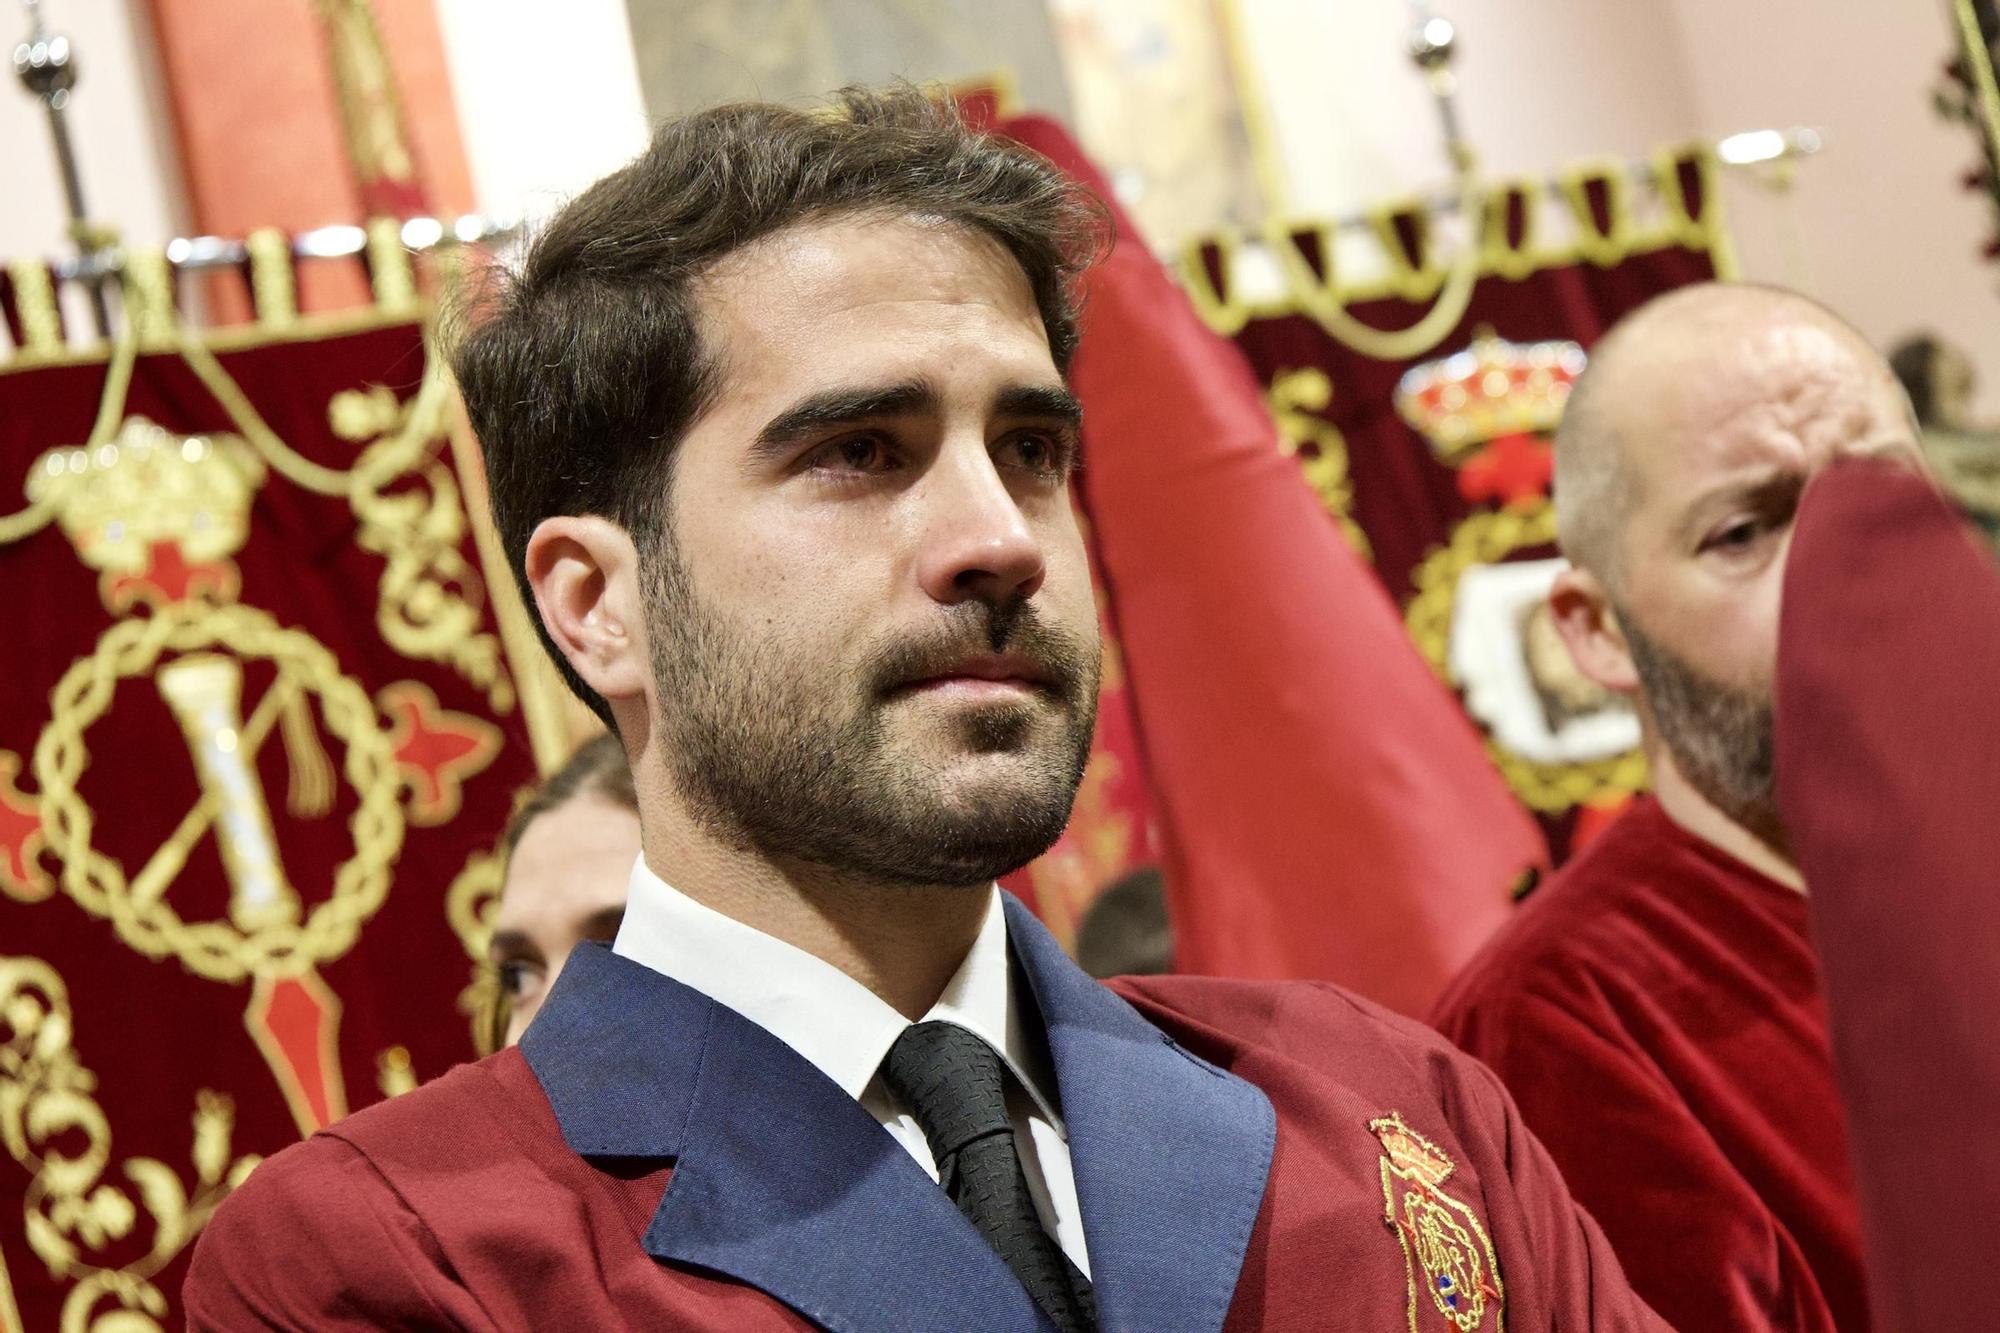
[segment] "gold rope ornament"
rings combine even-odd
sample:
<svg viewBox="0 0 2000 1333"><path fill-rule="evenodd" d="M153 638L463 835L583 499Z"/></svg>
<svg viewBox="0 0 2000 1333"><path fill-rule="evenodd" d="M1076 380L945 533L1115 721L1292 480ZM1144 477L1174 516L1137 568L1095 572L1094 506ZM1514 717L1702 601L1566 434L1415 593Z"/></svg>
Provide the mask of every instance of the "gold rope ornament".
<svg viewBox="0 0 2000 1333"><path fill-rule="evenodd" d="M1448 544L1433 549L1412 576L1417 591L1404 612L1408 630L1423 656L1442 680L1456 687L1449 663L1450 633L1459 580L1474 566L1498 563L1519 550L1554 543L1556 536L1555 508L1545 497L1528 506L1473 513L1459 525ZM1647 783L1647 765L1638 749L1600 759L1573 763L1545 763L1527 759L1486 736L1486 748L1510 786L1531 809L1546 814L1560 814L1583 802L1642 791Z"/></svg>
<svg viewBox="0 0 2000 1333"><path fill-rule="evenodd" d="M1415 323L1396 331L1373 328L1352 315L1336 289L1333 237L1323 236L1320 250L1325 277L1316 274L1297 244L1295 231L1273 232L1267 237L1303 312L1333 337L1363 355L1381 361L1413 360L1436 347L1459 326L1466 314L1485 259L1482 240L1485 194L1469 157L1460 167L1456 188L1459 216L1466 221L1467 237L1454 256L1430 308ZM1403 255L1401 244L1389 244L1386 251L1401 260ZM1377 232L1390 241L1377 215Z"/></svg>
<svg viewBox="0 0 2000 1333"><path fill-rule="evenodd" d="M110 921L122 940L148 957L176 957L191 973L220 982L298 975L344 954L385 899L404 832L398 767L373 703L358 683L341 673L332 653L303 631L285 628L254 607L193 602L164 606L151 615L120 620L103 634L93 653L72 665L51 693L51 716L33 752L48 847L63 863L61 886L85 910ZM197 654L218 648L275 664L279 676L227 747L248 764L295 690L316 697L329 729L347 745L342 774L360 800L350 822L355 852L333 870L331 896L301 917L280 885L252 893L239 881L229 920L185 921L164 896L196 843L219 820L240 819L228 831L257 831L218 781L204 780L203 793L175 830L134 875L91 844L95 816L78 791L78 781L90 761L84 733L107 710L121 681L151 674L168 653Z"/></svg>
<svg viewBox="0 0 2000 1333"><path fill-rule="evenodd" d="M242 1182L261 1159L233 1151L234 1109L230 1098L208 1090L198 1092L192 1118L192 1189L176 1169L154 1158L132 1157L121 1163L126 1186L106 1179L113 1162L108 1117L92 1095L97 1081L73 1050L74 1016L66 985L53 967L33 956L0 956L0 1139L15 1162L32 1175L24 1199L24 1229L29 1248L54 1278L74 1284L60 1311L60 1333L150 1333L162 1329L169 1307L153 1278L184 1250L227 1194ZM143 1216L152 1228L152 1242L141 1256L115 1268L94 1262L91 1256L130 1237Z"/></svg>

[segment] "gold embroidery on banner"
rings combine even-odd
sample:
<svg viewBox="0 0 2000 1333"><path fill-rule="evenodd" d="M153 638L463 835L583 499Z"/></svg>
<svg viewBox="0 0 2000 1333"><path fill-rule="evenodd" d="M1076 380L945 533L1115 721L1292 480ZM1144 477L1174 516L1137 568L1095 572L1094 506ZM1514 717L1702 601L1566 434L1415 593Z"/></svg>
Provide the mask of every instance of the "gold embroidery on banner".
<svg viewBox="0 0 2000 1333"><path fill-rule="evenodd" d="M366 252L376 304L385 311L413 316L419 313L422 305L410 249L403 242L401 224L393 217L376 217L366 224Z"/></svg>
<svg viewBox="0 0 2000 1333"><path fill-rule="evenodd" d="M498 1035L501 1030L499 979L490 961L489 946L504 879L504 860L496 849L474 850L445 893L446 917L472 965L472 979L460 993L456 1005L470 1022L475 1047L482 1056L498 1049Z"/></svg>
<svg viewBox="0 0 2000 1333"><path fill-rule="evenodd" d="M155 684L179 723L192 756L204 802L215 807L219 831L218 842L231 888L228 918L247 935L266 925L296 924L301 912L300 897L288 881L279 859L274 827L262 788L241 743L244 730L241 711L243 668L236 659L213 653L187 654L155 671Z"/></svg>
<svg viewBox="0 0 2000 1333"><path fill-rule="evenodd" d="M1393 1113L1368 1123L1384 1147L1381 1169L1385 1201L1385 1222L1396 1235L1404 1254L1408 1279L1408 1328L1418 1333L1419 1287L1425 1291L1437 1312L1462 1333L1476 1333L1491 1313L1494 1333L1504 1331L1504 1289L1494 1248L1474 1209L1442 1188L1457 1170L1447 1154Z"/></svg>
<svg viewBox="0 0 2000 1333"><path fill-rule="evenodd" d="M1332 400L1333 386L1325 372L1313 367L1278 371L1266 391L1266 403L1278 426L1282 450L1299 459L1302 474L1356 551L1372 559L1372 548L1367 536L1353 516L1353 489L1349 474L1349 453L1344 437L1323 415Z"/></svg>
<svg viewBox="0 0 2000 1333"><path fill-rule="evenodd" d="M252 230L245 238L245 247L249 260L252 301L260 323L275 329L289 327L298 319L296 281L290 239L274 226Z"/></svg>
<svg viewBox="0 0 2000 1333"><path fill-rule="evenodd" d="M384 388L334 395L327 412L335 433L366 444L351 470L335 470L302 457L277 437L211 354L190 338L181 346L186 360L238 426L242 436L175 437L141 418L127 418L114 439L109 429L129 384L133 345L121 345L97 428L85 446L48 451L34 467L26 484L30 508L0 520L0 544L28 536L54 516L84 559L107 573L141 570L159 540L172 539L200 564L211 551L220 585L203 589L224 602L237 595L236 571L223 557L241 548L247 534L249 501L264 480L264 463L301 488L347 500L358 522L357 545L384 558L377 623L387 643L408 657L445 663L483 690L495 712L510 712L516 701L499 637L480 628L485 582L460 549L468 528L465 509L451 469L435 459L447 424L448 388L439 359L432 357L417 395L405 404ZM128 608L105 583L106 603L114 612Z"/></svg>
<svg viewBox="0 0 2000 1333"><path fill-rule="evenodd" d="M180 437L140 417L129 417L113 440L97 445L47 451L32 471L25 490L31 500L46 506L85 564L100 571L100 594L108 610L121 614L149 596L147 576L163 544L171 543L191 578L202 575L203 592L225 602L236 596L241 580L230 560L247 540L250 505L267 472L263 463L240 438L228 435Z"/></svg>
<svg viewBox="0 0 2000 1333"><path fill-rule="evenodd" d="M513 680L538 771L545 776L554 773L583 742L601 726L566 686L540 639L493 522L482 457L462 405L454 398L445 421L450 451L465 492L466 507L505 658L511 664ZM578 712L584 713L589 729L578 727Z"/></svg>
<svg viewBox="0 0 2000 1333"><path fill-rule="evenodd" d="M410 1054L406 1047L397 1044L377 1054L377 1076L378 1086L384 1098L392 1098L414 1089L418 1083Z"/></svg>
<svg viewBox="0 0 2000 1333"><path fill-rule="evenodd" d="M121 939L149 957L175 956L194 974L229 983L253 976L297 976L344 953L385 898L404 832L398 768L372 702L356 682L343 674L329 651L304 632L285 628L256 608L185 603L163 607L148 617L122 619L105 632L93 653L73 664L51 692L51 715L33 754L49 848L63 861L62 888L86 910L111 921ZM235 750L248 766L293 692L304 692L316 698L327 726L346 746L342 773L360 800L349 821L356 850L333 870L331 896L294 921L251 911L252 929L231 920L185 921L164 896L195 844L226 811L215 787L207 788L174 832L135 875L91 845L94 815L78 793L77 782L89 761L84 732L108 710L120 681L150 674L168 653L202 653L219 648L276 666L276 678L236 733ZM237 883L236 892L256 902L261 889Z"/></svg>
<svg viewBox="0 0 2000 1333"><path fill-rule="evenodd" d="M378 626L390 645L409 657L446 663L488 694L489 706L504 714L516 703L498 637L479 628L486 587L476 568L462 554L468 519L452 469L435 459L447 425L444 382L434 365L416 396L404 404L382 386L337 394L328 405L329 424L339 437L356 441L368 440L346 484L349 501L359 522L358 545L384 557ZM406 486L411 477L422 477L423 486Z"/></svg>
<svg viewBox="0 0 2000 1333"><path fill-rule="evenodd" d="M1719 278L1733 277L1736 266L1723 212L1716 159L1705 145L1664 148L1654 156L1650 207L1640 219L1638 185L1625 163L1590 162L1574 165L1559 176L1558 191L1570 223L1570 238L1551 244L1541 243L1538 221L1546 191L1519 181L1488 182L1483 188L1482 228L1468 244L1479 249L1474 274L1517 280L1537 271L1582 262L1604 265L1674 247L1708 253ZM1383 278L1348 283L1333 270L1333 227L1324 220L1272 217L1255 238L1276 260L1284 285L1274 295L1246 295L1233 277L1245 235L1233 227L1190 240L1181 251L1176 273L1198 314L1216 333L1231 337L1253 319L1298 315L1337 325L1327 330L1338 339L1352 317L1344 313L1356 305L1393 298L1415 306L1440 301L1442 288L1463 269L1457 256L1448 264L1431 245L1418 257L1409 256L1391 223L1399 215L1414 217L1423 226L1423 205L1406 200L1370 209L1369 223L1388 274ZM1608 202L1611 216L1606 227L1598 227L1587 204L1594 186ZM1522 233L1516 241L1506 235L1511 200L1525 199ZM1679 182L1680 170L1690 168L1700 183L1699 213ZM1307 264L1299 243L1314 239L1322 262Z"/></svg>
<svg viewBox="0 0 2000 1333"><path fill-rule="evenodd" d="M62 353L64 349L60 312L50 271L43 261L22 259L9 262L8 269L15 304L22 330L19 352L24 361Z"/></svg>
<svg viewBox="0 0 2000 1333"><path fill-rule="evenodd" d="M186 1248L223 1198L244 1179L260 1159L232 1153L234 1107L228 1098L206 1090L197 1095L190 1158L196 1175L192 1193L179 1172L155 1158L134 1157L122 1164L128 1188L104 1179L112 1160L109 1122L93 1095L97 1078L81 1065L73 1049L73 1015L66 986L53 968L37 958L0 955L0 1140L17 1163L33 1175L25 1196L24 1227L29 1247L54 1278L75 1283L60 1313L62 1333L129 1333L162 1328L167 1300L151 1279ZM112 1247L128 1248L142 1214L152 1225L152 1242L140 1256L115 1267L93 1259Z"/></svg>
<svg viewBox="0 0 2000 1333"><path fill-rule="evenodd" d="M148 350L170 346L176 338L177 323L173 273L164 251L156 247L126 249L123 256L119 290L125 305L125 314L130 336L141 347Z"/></svg>
<svg viewBox="0 0 2000 1333"><path fill-rule="evenodd" d="M1433 549L1413 575L1417 591L1404 612L1408 630L1426 661L1443 680L1455 685L1449 665L1449 644L1454 603L1460 579L1472 566L1499 562L1517 550L1555 542L1555 507L1544 497L1529 505L1473 513L1460 524L1448 544ZM1643 791L1649 778L1643 754L1637 749L1602 759L1575 763L1542 763L1522 757L1487 736L1486 749L1512 788L1533 811L1558 815L1585 801Z"/></svg>

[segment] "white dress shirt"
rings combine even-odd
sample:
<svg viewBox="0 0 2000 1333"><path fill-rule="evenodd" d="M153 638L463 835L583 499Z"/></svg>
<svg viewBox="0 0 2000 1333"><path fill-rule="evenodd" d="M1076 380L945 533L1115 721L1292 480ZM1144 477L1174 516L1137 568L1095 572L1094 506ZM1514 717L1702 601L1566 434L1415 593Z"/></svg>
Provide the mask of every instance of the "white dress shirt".
<svg viewBox="0 0 2000 1333"><path fill-rule="evenodd" d="M886 1088L878 1071L892 1044L911 1023L885 1001L831 964L692 900L655 875L641 858L634 864L626 910L613 951L706 995L769 1031L861 1103L935 1180L939 1173L921 1126ZM1028 1041L1014 996L1004 912L995 887L977 939L924 1021L953 1022L983 1039L998 1052L1010 1073L1008 1099L1018 1153L1040 1221L1082 1273L1090 1273L1065 1128L1044 1091L1055 1084L1037 1045Z"/></svg>

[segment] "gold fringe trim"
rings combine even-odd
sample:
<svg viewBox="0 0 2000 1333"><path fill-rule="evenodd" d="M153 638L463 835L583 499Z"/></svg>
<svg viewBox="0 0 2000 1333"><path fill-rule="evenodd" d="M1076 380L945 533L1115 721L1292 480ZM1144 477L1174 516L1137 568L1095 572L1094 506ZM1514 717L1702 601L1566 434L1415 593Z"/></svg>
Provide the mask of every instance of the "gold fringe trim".
<svg viewBox="0 0 2000 1333"><path fill-rule="evenodd" d="M1544 210L1552 206L1540 183L1516 178L1486 184L1476 224L1476 263L1457 255L1442 261L1427 240L1432 218L1421 200L1388 201L1368 211L1367 222L1388 273L1368 282L1346 282L1338 271L1335 225L1323 219L1273 218L1256 237L1274 255L1286 283L1283 292L1269 298L1246 296L1231 280L1245 236L1233 227L1189 242L1181 251L1177 273L1197 312L1219 334L1232 337L1252 319L1304 315L1345 341L1352 305L1392 298L1415 304L1432 304L1460 273L1518 280L1538 271L1585 262L1608 268L1639 255L1677 247L1708 253L1719 277L1734 277L1735 264L1724 221L1717 162L1706 144L1661 149L1653 158L1654 180L1648 193L1622 161L1576 163L1558 176L1559 205L1570 217L1572 237L1554 245L1542 242ZM1680 183L1679 171L1691 166L1702 184L1699 213ZM1604 199L1606 218L1600 226L1590 200L1595 193ZM1649 193L1653 204L1642 221L1638 201ZM1523 221L1519 237L1508 237L1511 217ZM1318 268L1308 259L1308 243L1318 251ZM1404 239L1405 228L1414 232L1414 245Z"/></svg>
<svg viewBox="0 0 2000 1333"><path fill-rule="evenodd" d="M296 323L299 317L293 259L289 240L280 229L267 227L251 231L244 243L249 256L252 301L260 323L268 330L286 329Z"/></svg>

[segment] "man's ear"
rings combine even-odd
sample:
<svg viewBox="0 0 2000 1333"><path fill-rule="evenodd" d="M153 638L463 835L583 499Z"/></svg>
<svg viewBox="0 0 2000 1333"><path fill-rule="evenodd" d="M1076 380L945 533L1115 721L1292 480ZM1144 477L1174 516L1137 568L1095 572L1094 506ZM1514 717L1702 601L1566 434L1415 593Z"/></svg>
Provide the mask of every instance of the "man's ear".
<svg viewBox="0 0 2000 1333"><path fill-rule="evenodd" d="M1606 589L1593 573L1570 565L1558 574L1548 595L1552 619L1582 675L1606 689L1622 695L1636 694L1640 683L1630 649Z"/></svg>
<svg viewBox="0 0 2000 1333"><path fill-rule="evenodd" d="M627 530L610 520L593 515L562 515L543 520L531 535L525 554L525 568L544 627L579 677L611 704L643 697L650 679L637 551Z"/></svg>

